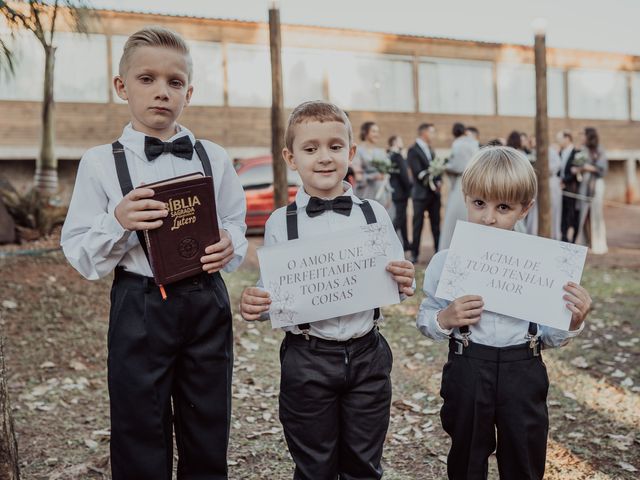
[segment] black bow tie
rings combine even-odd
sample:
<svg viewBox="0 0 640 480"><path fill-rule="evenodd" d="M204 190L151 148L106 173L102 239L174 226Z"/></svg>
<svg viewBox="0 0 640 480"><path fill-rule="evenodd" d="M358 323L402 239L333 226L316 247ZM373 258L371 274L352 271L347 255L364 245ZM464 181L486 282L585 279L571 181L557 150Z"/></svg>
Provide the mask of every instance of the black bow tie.
<svg viewBox="0 0 640 480"><path fill-rule="evenodd" d="M189 136L184 136L177 139L172 142L166 142L154 137L145 136L145 145L144 149L146 157L150 161L154 160L163 153L170 153L178 157L190 160L192 159L194 149Z"/></svg>
<svg viewBox="0 0 640 480"><path fill-rule="evenodd" d="M317 197L311 197L307 206L306 207L306 212L309 217L315 217L327 210L332 210L337 213L342 215L349 216L352 208L353 202L352 198L349 196L340 196L330 200L324 200Z"/></svg>

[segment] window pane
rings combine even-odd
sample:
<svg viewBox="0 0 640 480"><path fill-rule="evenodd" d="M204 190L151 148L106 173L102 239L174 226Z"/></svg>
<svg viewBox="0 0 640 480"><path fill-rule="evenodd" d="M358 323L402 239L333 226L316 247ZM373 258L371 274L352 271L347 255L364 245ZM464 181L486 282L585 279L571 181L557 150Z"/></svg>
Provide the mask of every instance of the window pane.
<svg viewBox="0 0 640 480"><path fill-rule="evenodd" d="M624 120L628 118L628 97L626 72L599 70L577 69L569 71L569 102L570 116L574 118L617 119Z"/></svg>
<svg viewBox="0 0 640 480"><path fill-rule="evenodd" d="M193 41L188 41L193 63L193 77L192 82L194 90L190 105L201 105L220 106L224 104L222 47L220 43Z"/></svg>
<svg viewBox="0 0 640 480"><path fill-rule="evenodd" d="M375 56L338 52L331 52L330 65L328 72L329 78L329 91L331 100L341 107L347 110L399 111L413 111L414 107L413 92L412 61L393 57Z"/></svg>
<svg viewBox="0 0 640 480"><path fill-rule="evenodd" d="M228 64L228 89L230 106L267 107L271 106L271 68L269 52L265 46L230 44L227 46Z"/></svg>
<svg viewBox="0 0 640 480"><path fill-rule="evenodd" d="M547 87L548 109L548 115L551 117L565 117L565 95L564 72L563 70L555 68L551 68L547 70Z"/></svg>
<svg viewBox="0 0 640 480"><path fill-rule="evenodd" d="M634 72L632 75L632 120L640 120L640 72Z"/></svg>
<svg viewBox="0 0 640 480"><path fill-rule="evenodd" d="M494 115L494 100L492 74L493 65L489 62L480 62L430 59L419 64L419 85L420 111L434 113L448 113Z"/></svg>
<svg viewBox="0 0 640 480"><path fill-rule="evenodd" d="M17 34L13 40L9 35L3 35L2 37L14 54L14 76L3 69L0 70L0 100L41 101L43 96L44 68L44 50L36 38L31 33L26 32Z"/></svg>
<svg viewBox="0 0 640 480"><path fill-rule="evenodd" d="M54 96L56 101L63 102L88 102L107 103L109 83L107 68L107 40L104 35L94 34L89 35L74 33L59 32L55 35L54 39L57 47L54 71Z"/></svg>
<svg viewBox="0 0 640 480"><path fill-rule="evenodd" d="M499 115L524 116L535 116L536 110L535 66L530 64L526 65L510 64L498 64L498 107ZM550 68L547 71L547 105L549 117L564 117L564 87L563 70Z"/></svg>
<svg viewBox="0 0 640 480"><path fill-rule="evenodd" d="M325 67L325 55L322 51L309 49L284 49L282 58L284 101L285 107L292 108L305 101L323 99L323 82Z"/></svg>

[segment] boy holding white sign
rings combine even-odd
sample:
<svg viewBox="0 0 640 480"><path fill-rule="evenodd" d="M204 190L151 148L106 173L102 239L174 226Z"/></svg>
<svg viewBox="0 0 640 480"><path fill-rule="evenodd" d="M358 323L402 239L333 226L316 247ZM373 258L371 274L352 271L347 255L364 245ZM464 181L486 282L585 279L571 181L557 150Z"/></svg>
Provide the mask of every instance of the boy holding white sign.
<svg viewBox="0 0 640 480"><path fill-rule="evenodd" d="M280 417L289 449L295 463L294 479L331 480L338 478L378 479L382 477L381 455L390 415L392 354L388 344L377 328L379 308L372 308L357 313L316 321L310 317L307 324L285 327L286 335L281 347ZM303 184L292 204L273 213L266 224L264 242L266 247L302 237L309 240L331 232L339 233L354 227L377 224L394 231L392 222L383 206L372 200L363 201L354 195L350 185L342 181L355 152L349 119L341 109L329 103L316 101L300 104L291 114L287 128L283 156L289 167L299 173ZM260 288L246 288L242 294L241 315L248 321L263 319L272 304L271 294ZM385 268L393 277L400 293L409 296L414 292L414 267L409 261L390 261ZM395 234L392 248L396 258L403 258L403 247ZM309 258L319 257L319 252L310 251ZM341 256L343 251L334 251L335 256ZM315 266L323 262L312 260Z"/></svg>
<svg viewBox="0 0 640 480"><path fill-rule="evenodd" d="M561 346L580 333L591 302L588 292L572 281L564 285L566 306L572 313L569 332L483 310L483 297L476 295L464 295L452 301L436 298L435 293L444 268L448 250L443 250L433 257L425 272L424 287L425 299L421 304L416 325L424 335L439 340L449 340L449 358L443 370L441 392L444 402L441 412L442 426L451 437L452 443L448 458L448 474L450 479L487 479L488 458L495 449L497 432L497 457L500 477L505 479L531 480L544 478L548 419L546 400L549 384L545 366L540 355L540 348ZM474 157L462 175L462 186L469 222L512 231L517 221L524 218L534 202L537 191L536 175L527 158L516 150L506 146L481 149Z"/></svg>

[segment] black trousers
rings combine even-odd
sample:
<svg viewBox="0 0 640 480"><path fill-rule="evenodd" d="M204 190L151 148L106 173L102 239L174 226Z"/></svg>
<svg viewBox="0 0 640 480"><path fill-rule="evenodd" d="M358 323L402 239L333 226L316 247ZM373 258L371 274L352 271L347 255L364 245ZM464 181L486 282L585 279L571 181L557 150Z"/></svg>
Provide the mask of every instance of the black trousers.
<svg viewBox="0 0 640 480"><path fill-rule="evenodd" d="M548 414L546 401L549 384L546 368L541 357L528 355L526 359L493 361L474 357L472 350L493 348L471 343L470 354L458 355L451 350L443 371L441 393L444 402L441 412L442 425L452 440L447 465L449 479L464 480L487 479L488 471L488 458L496 448L496 432L497 436L497 460L501 480L540 480L544 475L548 426ZM505 355L504 350L515 350L510 346L497 353ZM527 345L520 347L521 352L527 349Z"/></svg>
<svg viewBox="0 0 640 480"><path fill-rule="evenodd" d="M410 243L408 238L407 225L407 209L408 199L403 200L394 200L393 203L394 203L395 215L393 222L394 227L397 232L400 232L402 243L405 250L410 250Z"/></svg>
<svg viewBox="0 0 640 480"><path fill-rule="evenodd" d="M567 242L569 241L568 236L568 231L571 226L573 228L573 232L571 242L575 243L577 237L579 226L579 213L576 209L576 199L564 196L563 195L562 202L561 231L561 240Z"/></svg>
<svg viewBox="0 0 640 480"><path fill-rule="evenodd" d="M228 478L226 461L231 411L231 379L233 362L231 313L226 288L220 274L203 274L166 286L168 298L163 302L158 288L151 279L117 270L111 293L111 307L108 337L108 380L111 409L111 456L112 476L113 480L171 480L173 453L173 425L179 454L178 478L185 480L215 480Z"/></svg>
<svg viewBox="0 0 640 480"><path fill-rule="evenodd" d="M421 237L424 221L424 214L426 210L429 215L430 224L434 242L434 251L438 251L440 232L440 215L441 203L440 196L436 194L432 194L425 199L413 200L413 231L412 254L415 259L420 255L420 245Z"/></svg>
<svg viewBox="0 0 640 480"><path fill-rule="evenodd" d="M381 460L383 445L390 420L392 354L388 344L375 327L370 333L361 338L345 342L332 342L311 337L308 341L301 335L287 334L281 346L280 416L289 450L295 463L294 480L379 480L382 476Z"/></svg>

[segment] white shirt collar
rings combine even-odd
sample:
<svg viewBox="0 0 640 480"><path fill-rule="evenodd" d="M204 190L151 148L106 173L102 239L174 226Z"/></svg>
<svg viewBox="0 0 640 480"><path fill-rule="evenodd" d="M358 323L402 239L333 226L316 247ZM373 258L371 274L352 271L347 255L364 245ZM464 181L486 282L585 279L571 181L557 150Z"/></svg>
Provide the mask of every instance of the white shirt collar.
<svg viewBox="0 0 640 480"><path fill-rule="evenodd" d="M141 159L146 161L147 159L144 152L145 138L147 135L134 129L130 123L125 126L125 127L121 136L118 140L123 146L130 150ZM193 145L195 143L195 138L192 132L186 128L178 124L177 129L177 133L167 140L168 143L176 139L188 135Z"/></svg>
<svg viewBox="0 0 640 480"><path fill-rule="evenodd" d="M298 191L296 195L295 201L298 208L304 208L308 203L311 197L304 189L303 185ZM341 196L351 196L355 204L356 203L362 203L362 200L357 197L353 192L352 186L347 182L343 180L342 184L344 192Z"/></svg>
<svg viewBox="0 0 640 480"><path fill-rule="evenodd" d="M417 139L416 137L416 144L422 149L429 160L432 160L431 152L429 147L428 145L422 138L418 137Z"/></svg>

